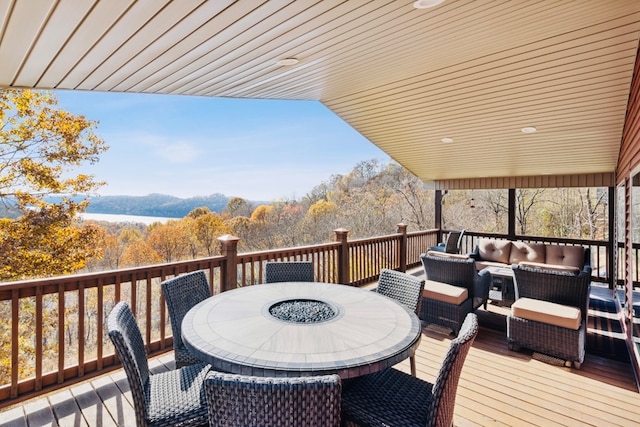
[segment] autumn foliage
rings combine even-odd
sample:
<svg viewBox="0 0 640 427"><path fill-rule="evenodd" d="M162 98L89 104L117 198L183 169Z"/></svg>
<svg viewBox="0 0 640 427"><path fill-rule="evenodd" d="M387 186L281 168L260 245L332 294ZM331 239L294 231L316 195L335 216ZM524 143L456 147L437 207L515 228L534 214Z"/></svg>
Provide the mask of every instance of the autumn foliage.
<svg viewBox="0 0 640 427"><path fill-rule="evenodd" d="M94 134L97 123L59 108L55 96L46 92L6 89L0 91L0 199L4 205L20 212L16 219L4 218L0 220L0 252L3 256L0 260L0 281L13 280L73 273L83 268L88 260L97 255L95 240L99 233L94 225L79 225L76 220L78 213L83 212L87 205L87 201L73 201L70 196L91 194L102 184L89 175L74 172L74 168L86 163L95 163L107 148L104 141ZM45 200L46 195L66 195L60 203L50 203Z"/></svg>

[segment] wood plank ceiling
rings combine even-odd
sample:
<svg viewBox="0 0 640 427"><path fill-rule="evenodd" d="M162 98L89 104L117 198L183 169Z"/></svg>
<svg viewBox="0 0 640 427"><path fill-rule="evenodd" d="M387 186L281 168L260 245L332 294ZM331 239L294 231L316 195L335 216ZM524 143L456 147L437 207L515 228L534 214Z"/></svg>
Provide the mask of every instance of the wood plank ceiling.
<svg viewBox="0 0 640 427"><path fill-rule="evenodd" d="M177 0L95 0L3 0L0 4L0 86L268 99L318 100L425 182L505 177L612 174L616 167L640 29L640 0L448 0L432 9L413 9L411 0L296 0ZM277 66L278 59L297 57L297 65ZM524 126L537 127L535 134L521 133Z"/></svg>

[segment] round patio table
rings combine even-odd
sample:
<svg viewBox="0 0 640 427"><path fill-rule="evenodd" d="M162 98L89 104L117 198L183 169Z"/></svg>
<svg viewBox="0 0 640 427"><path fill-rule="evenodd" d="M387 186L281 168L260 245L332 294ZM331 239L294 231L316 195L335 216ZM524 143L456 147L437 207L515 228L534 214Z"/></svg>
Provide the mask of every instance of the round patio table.
<svg viewBox="0 0 640 427"><path fill-rule="evenodd" d="M397 302L375 292L338 284L299 282L284 282L249 286L228 291L211 297L194 306L186 315L182 323L182 338L187 348L195 355L211 364L214 369L232 373L257 376L300 376L337 374L343 379L352 378L385 369L407 358L414 353L421 340L421 323L415 313Z"/></svg>

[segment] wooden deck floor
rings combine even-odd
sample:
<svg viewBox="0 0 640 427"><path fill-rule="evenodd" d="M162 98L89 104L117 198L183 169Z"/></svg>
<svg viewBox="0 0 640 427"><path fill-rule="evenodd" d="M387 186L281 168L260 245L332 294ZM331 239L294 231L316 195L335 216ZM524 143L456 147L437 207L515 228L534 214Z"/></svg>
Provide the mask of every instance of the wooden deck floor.
<svg viewBox="0 0 640 427"><path fill-rule="evenodd" d="M504 332L482 327L465 363L458 389L454 421L456 426L638 426L640 422L640 398L630 364L587 354L581 370L551 365L534 359L528 352L511 352L507 348ZM125 374L121 369L86 382L4 409L0 414L0 426L126 426L135 425L131 398ZM430 327L425 327L417 358L418 376L429 381L433 381L451 337ZM151 359L150 365L155 372L174 368L172 352ZM397 367L408 372L409 364L406 360Z"/></svg>

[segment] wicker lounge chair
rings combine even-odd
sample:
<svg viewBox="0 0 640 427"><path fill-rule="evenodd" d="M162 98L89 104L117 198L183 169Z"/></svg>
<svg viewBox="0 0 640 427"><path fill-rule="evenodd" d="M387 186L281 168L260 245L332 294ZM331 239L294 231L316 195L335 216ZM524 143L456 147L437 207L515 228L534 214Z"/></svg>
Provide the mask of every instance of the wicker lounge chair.
<svg viewBox="0 0 640 427"><path fill-rule="evenodd" d="M283 427L296 426L339 426L341 409L341 382L338 375L282 378L257 377L222 373L211 371L205 380L205 386L210 425L214 427L257 426Z"/></svg>
<svg viewBox="0 0 640 427"><path fill-rule="evenodd" d="M453 231L449 232L445 241L435 246L430 247L429 250L440 252L451 253L457 254L460 253L461 245L465 230L459 231Z"/></svg>
<svg viewBox="0 0 640 427"><path fill-rule="evenodd" d="M357 379L343 391L342 407L343 425L348 426L451 426L452 424L458 383L463 365L469 350L478 332L477 316L472 313L467 315L458 337L452 340L434 383L430 383L392 368Z"/></svg>
<svg viewBox="0 0 640 427"><path fill-rule="evenodd" d="M120 302L111 311L108 318L108 334L115 347L118 356L122 363L128 379L133 399L137 426L180 426L207 425L207 409L204 388L204 379L211 367L206 364L197 364L174 370L152 375L149 370L144 344L140 331L127 302Z"/></svg>
<svg viewBox="0 0 640 427"><path fill-rule="evenodd" d="M199 363L203 362L190 353L182 341L181 328L182 321L188 310L198 303L211 296L209 285L204 271L196 271L165 280L161 285L162 291L168 308L173 334L173 342L175 362L178 368L192 364Z"/></svg>
<svg viewBox="0 0 640 427"><path fill-rule="evenodd" d="M483 304L486 308L491 282L491 277L488 271L478 272L473 259L459 255L450 255L427 253L420 256L427 279L424 287L422 306L419 317L427 323L433 323L451 329L456 335L467 314L474 311Z"/></svg>
<svg viewBox="0 0 640 427"><path fill-rule="evenodd" d="M302 282L314 282L314 274L312 262L308 261L290 261L276 262L275 261L265 263L265 282L270 283L295 281Z"/></svg>
<svg viewBox="0 0 640 427"><path fill-rule="evenodd" d="M589 271L581 271L578 275L568 272L547 270L521 265L513 265L517 300L512 306L511 313L507 318L507 339L510 350L518 350L522 347L560 359L579 368L584 359L591 275Z"/></svg>
<svg viewBox="0 0 640 427"><path fill-rule="evenodd" d="M419 313L425 281L409 274L388 269L382 269L380 274L377 288L377 292L388 297L393 299L407 307L418 315ZM410 360L411 372L414 377L416 375L415 355L411 355Z"/></svg>

